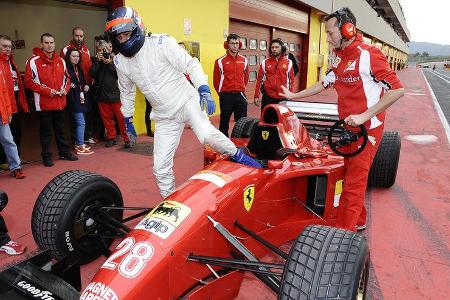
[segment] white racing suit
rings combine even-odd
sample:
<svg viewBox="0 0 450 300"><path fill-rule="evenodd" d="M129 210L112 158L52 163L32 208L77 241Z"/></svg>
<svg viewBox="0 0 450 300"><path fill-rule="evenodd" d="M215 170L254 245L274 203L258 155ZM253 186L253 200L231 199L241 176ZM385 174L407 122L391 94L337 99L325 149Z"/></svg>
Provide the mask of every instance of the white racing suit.
<svg viewBox="0 0 450 300"><path fill-rule="evenodd" d="M147 37L144 44L137 54L132 57L126 57L120 54L113 59L117 69L122 106L121 110L125 118L134 116L136 87L137 86L153 107L150 118L156 121L154 137L154 164L153 171L161 194L164 199L175 190L175 181L173 173L173 161L175 152L179 144L185 123L188 123L202 144L208 144L221 153L234 155L237 150L234 144L230 140L211 124L208 118L200 109L198 87L207 84L206 77L198 60L190 56L184 49L179 46L174 38L166 35L153 34ZM184 74L189 74L191 80L195 87L189 83Z"/></svg>

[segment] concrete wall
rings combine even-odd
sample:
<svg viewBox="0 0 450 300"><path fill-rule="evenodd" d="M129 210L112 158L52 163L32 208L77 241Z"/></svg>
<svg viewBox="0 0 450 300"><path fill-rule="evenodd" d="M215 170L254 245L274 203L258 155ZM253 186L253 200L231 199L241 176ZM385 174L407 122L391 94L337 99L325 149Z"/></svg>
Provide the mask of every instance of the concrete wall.
<svg viewBox="0 0 450 300"><path fill-rule="evenodd" d="M208 0L184 1L175 0L155 1L126 0L125 5L130 6L137 10L148 30L155 33L166 33L177 39L177 41L195 41L200 43L200 60L203 68L208 77L208 81L211 87L213 86L212 78L215 59L223 55L224 51L223 46L223 42L228 33L229 23L229 0L214 0L214 5ZM143 121L145 109L145 104L143 96L139 95L136 100L136 107L135 120L141 133L145 127ZM184 19L190 20L191 24L191 32L188 36L184 32ZM218 106L218 96L214 93L214 97Z"/></svg>
<svg viewBox="0 0 450 300"><path fill-rule="evenodd" d="M72 28L76 26L80 26L85 29L85 39L91 51L94 49L94 36L102 33L108 13L104 10L87 6L71 4L48 0L38 1L16 0L17 1L5 0L0 2L0 33L9 35L14 40L25 40L26 49L18 49L14 50L15 61L22 72L24 71L26 60L32 56L32 51L33 47L39 47L40 39L41 34L47 32L55 36L56 50L59 54L60 49L67 44L71 37Z"/></svg>
<svg viewBox="0 0 450 300"><path fill-rule="evenodd" d="M311 12L309 28L309 38L308 61L307 83L307 87L312 85L323 77L325 73L327 68L328 54L328 44L326 40L325 24L321 22L321 13L313 8Z"/></svg>

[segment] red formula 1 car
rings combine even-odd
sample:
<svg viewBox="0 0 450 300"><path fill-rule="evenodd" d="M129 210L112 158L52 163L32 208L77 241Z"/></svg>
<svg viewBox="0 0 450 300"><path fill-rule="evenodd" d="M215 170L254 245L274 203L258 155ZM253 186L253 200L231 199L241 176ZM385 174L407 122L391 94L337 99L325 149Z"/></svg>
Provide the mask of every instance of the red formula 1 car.
<svg viewBox="0 0 450 300"><path fill-rule="evenodd" d="M324 121L337 120L334 106L331 114L321 112L327 107L318 103L301 107L270 105L265 108L261 121L250 118L239 119L233 130L233 141L240 147L244 147L262 163L263 167L259 169L239 164L205 147L205 168L197 173L155 208L145 209L131 217L123 219L123 209L141 209L124 207L120 190L111 180L99 175L83 171L68 171L54 178L42 191L34 208L32 221L33 235L40 248L50 250L53 257L66 262L62 272L60 266L53 269L65 276L63 280L41 274L39 280L24 271L31 263L16 268L15 272L2 278L24 295L43 291L50 292L52 297L40 299L233 299L238 293L245 272L251 272L272 290L281 299L364 299L369 275L369 250L365 238L359 234L334 228L344 175L343 158L331 152L331 147L339 152L347 143L358 142L363 146L367 138L362 128L359 132L348 131L339 122L334 126L320 124ZM370 176L371 184L390 187L395 180L400 147L398 134L388 132L381 145ZM103 254L108 257L87 287L80 293L66 284L74 271L66 266L89 262ZM280 259L267 262L260 260L269 253L275 253ZM133 229L125 225L129 220L144 216ZM112 253L108 249L116 238L123 238ZM292 242L289 253L282 252L280 246ZM322 132L326 132L329 138L327 144ZM320 123L313 125L309 124L311 119ZM79 280L71 281L79 288Z"/></svg>

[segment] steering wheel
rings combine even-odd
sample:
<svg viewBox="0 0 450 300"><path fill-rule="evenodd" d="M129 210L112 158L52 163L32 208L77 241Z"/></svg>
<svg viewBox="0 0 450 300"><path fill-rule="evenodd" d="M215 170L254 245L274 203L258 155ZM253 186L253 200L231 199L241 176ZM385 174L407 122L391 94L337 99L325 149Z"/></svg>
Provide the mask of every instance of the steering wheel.
<svg viewBox="0 0 450 300"><path fill-rule="evenodd" d="M359 131L355 132L349 130L345 128L345 124L344 120L339 120L331 127L328 136L328 141L329 145L333 152L337 154L345 157L349 157L354 156L358 154L363 151L368 141L368 137L366 129L363 125L358 125ZM357 142L360 137L364 138L363 139L361 146L356 150L352 152L346 152L341 150L342 147L349 145L352 143ZM336 131L337 140L332 138Z"/></svg>

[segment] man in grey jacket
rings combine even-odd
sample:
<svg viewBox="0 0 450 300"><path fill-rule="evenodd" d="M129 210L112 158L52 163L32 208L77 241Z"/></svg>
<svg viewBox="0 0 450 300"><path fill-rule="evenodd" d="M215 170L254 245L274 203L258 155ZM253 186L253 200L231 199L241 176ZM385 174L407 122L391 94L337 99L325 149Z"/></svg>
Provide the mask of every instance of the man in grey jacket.
<svg viewBox="0 0 450 300"><path fill-rule="evenodd" d="M114 59L118 74L119 86L121 96L122 110L129 135L137 136L132 121L135 108L136 85L153 106L150 118L156 121L156 126L154 136L154 172L161 195L164 199L175 190L175 182L173 172L173 160L185 123L189 124L202 144L208 144L222 153L229 154L234 161L254 167L262 167L259 163L246 155L242 149L237 149L233 143L211 124L208 117L201 111L204 107L209 115L213 114L215 110L215 103L211 96L206 77L198 60L192 57L183 49L179 46L174 38L167 35L159 34L146 35L142 21L135 11L129 7L119 7L112 12L108 18L105 29L111 38L114 47L119 53ZM185 74L189 75L193 86L185 79Z"/></svg>

